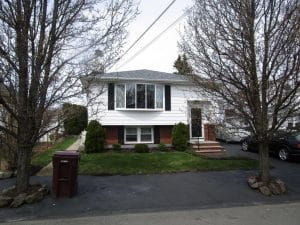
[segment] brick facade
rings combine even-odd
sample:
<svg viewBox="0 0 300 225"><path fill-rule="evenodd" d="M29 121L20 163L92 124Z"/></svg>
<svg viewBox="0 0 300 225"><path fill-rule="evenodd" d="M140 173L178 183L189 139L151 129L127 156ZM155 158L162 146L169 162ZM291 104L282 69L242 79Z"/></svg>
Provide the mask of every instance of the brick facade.
<svg viewBox="0 0 300 225"><path fill-rule="evenodd" d="M118 144L118 127L113 127L113 126L111 127L105 127L105 138L106 144L110 145L113 144Z"/></svg>
<svg viewBox="0 0 300 225"><path fill-rule="evenodd" d="M215 126L216 125L208 124L204 124L204 141L216 141Z"/></svg>
<svg viewBox="0 0 300 225"><path fill-rule="evenodd" d="M160 143L167 144L171 144L172 142L171 134L172 132L172 126L161 126L160 129Z"/></svg>

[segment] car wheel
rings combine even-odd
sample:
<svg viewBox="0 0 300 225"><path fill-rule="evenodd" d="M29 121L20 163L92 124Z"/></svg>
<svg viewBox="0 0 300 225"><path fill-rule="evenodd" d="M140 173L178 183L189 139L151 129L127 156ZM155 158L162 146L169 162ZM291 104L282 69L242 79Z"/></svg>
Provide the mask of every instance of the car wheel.
<svg viewBox="0 0 300 225"><path fill-rule="evenodd" d="M242 151L248 151L249 150L249 146L247 141L243 141L242 144Z"/></svg>
<svg viewBox="0 0 300 225"><path fill-rule="evenodd" d="M289 154L286 148L282 148L278 151L278 155L281 160L285 161L289 158Z"/></svg>

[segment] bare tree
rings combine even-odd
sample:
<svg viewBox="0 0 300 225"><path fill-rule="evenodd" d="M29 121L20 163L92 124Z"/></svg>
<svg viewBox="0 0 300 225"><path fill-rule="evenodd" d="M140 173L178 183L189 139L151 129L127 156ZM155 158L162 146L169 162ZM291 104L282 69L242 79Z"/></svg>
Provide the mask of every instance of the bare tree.
<svg viewBox="0 0 300 225"><path fill-rule="evenodd" d="M259 178L265 183L270 182L268 143L278 128L291 116L296 112L300 110L299 105L300 99L299 95L300 43L300 5L299 0L251 0L247 1L239 0L195 0L195 5L189 15L180 46L193 65L193 69L197 75L192 78L206 92L225 100L229 106L239 113L248 124L258 143L260 160L259 169Z"/></svg>
<svg viewBox="0 0 300 225"><path fill-rule="evenodd" d="M38 138L46 132L44 124L43 115L48 109L73 96L80 92L80 77L89 74L93 71L102 69L114 62L121 51L127 34L126 27L137 14L137 9L133 0L104 0L100 1L94 0L55 0L51 1L43 0L15 0L13 1L0 1L0 61L1 93L7 93L0 95L0 105L16 122L17 129L13 130L6 126L5 120L0 122L0 130L17 139L17 153L18 157L16 187L18 192L26 191L29 185L29 174L32 149Z"/></svg>

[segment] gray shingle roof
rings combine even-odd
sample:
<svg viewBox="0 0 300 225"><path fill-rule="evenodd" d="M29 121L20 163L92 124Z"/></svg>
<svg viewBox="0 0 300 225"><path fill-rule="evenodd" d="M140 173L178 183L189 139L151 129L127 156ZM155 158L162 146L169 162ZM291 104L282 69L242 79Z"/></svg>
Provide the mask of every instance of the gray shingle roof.
<svg viewBox="0 0 300 225"><path fill-rule="evenodd" d="M189 81L186 76L177 74L161 72L149 70L132 70L134 71L130 71L114 72L96 75L97 79L101 81L145 81L151 82L172 83L188 83Z"/></svg>

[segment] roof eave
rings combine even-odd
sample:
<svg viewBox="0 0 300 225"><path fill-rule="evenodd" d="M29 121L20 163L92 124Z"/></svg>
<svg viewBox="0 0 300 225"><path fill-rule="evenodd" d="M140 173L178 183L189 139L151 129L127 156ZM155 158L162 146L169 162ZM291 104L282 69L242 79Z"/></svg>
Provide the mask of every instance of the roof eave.
<svg viewBox="0 0 300 225"><path fill-rule="evenodd" d="M146 80L141 78L141 79L134 78L136 79L128 78L98 78L98 82L103 82L101 83L108 82L130 82L128 81L135 82L142 82L146 83L148 82L153 83L176 84L192 84L192 82L188 80L174 80L162 79L150 80L152 79Z"/></svg>

